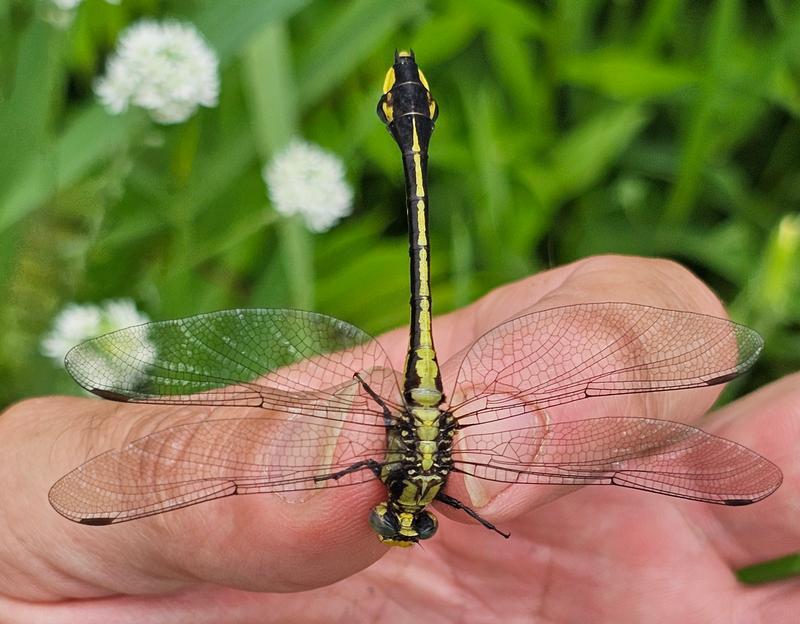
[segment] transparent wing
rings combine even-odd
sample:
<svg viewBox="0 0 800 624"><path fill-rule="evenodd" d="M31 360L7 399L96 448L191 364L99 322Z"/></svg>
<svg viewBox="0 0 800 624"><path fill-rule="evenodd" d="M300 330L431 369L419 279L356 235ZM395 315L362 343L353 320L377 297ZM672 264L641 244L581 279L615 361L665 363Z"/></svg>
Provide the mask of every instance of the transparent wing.
<svg viewBox="0 0 800 624"><path fill-rule="evenodd" d="M345 427L303 417L293 419L253 418L205 421L174 426L143 437L118 450L109 451L90 460L57 481L50 490L49 501L60 514L76 522L98 525L127 521L231 495L301 491L318 488L351 485L376 478L367 468L340 475L337 480L329 477L365 460L383 461L386 445L385 432L373 427Z"/></svg>
<svg viewBox="0 0 800 624"><path fill-rule="evenodd" d="M753 451L727 439L720 438L688 425L662 420L638 418L598 418L588 420L572 421L484 434L465 435L457 441L453 456L455 470L487 480L512 483L576 485L609 484L712 503L739 505L755 502L769 495L779 487L783 476L776 466Z"/></svg>
<svg viewBox="0 0 800 624"><path fill-rule="evenodd" d="M381 410L366 392L352 393L355 373L359 373L388 405L398 408L400 396L397 377L380 345L365 332L338 319L309 312L279 309L237 309L199 315L177 320L150 323L117 331L83 343L69 352L65 362L66 368L81 386L103 398L144 403L258 407L288 413L305 410L318 416L383 426Z"/></svg>
<svg viewBox="0 0 800 624"><path fill-rule="evenodd" d="M534 409L542 409L593 396L624 394L709 386L730 380L750 367L762 349L763 341L755 331L730 321L705 315L626 303L590 303L555 308L523 315L497 326L471 345L460 363L450 408L462 426L503 419Z"/></svg>

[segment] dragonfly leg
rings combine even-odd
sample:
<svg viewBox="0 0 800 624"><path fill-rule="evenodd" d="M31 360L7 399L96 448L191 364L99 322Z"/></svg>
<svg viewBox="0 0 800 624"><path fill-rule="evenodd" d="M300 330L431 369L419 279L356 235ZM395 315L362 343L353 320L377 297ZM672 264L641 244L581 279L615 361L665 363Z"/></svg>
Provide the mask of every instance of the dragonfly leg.
<svg viewBox="0 0 800 624"><path fill-rule="evenodd" d="M456 509L465 511L468 515L476 520L485 527L497 533L507 539L510 537L510 533L504 532L500 530L491 523L479 515L477 512L465 505L460 501L441 492L436 497L436 499Z"/></svg>
<svg viewBox="0 0 800 624"><path fill-rule="evenodd" d="M330 479L337 480L347 475L361 470L368 469L374 473L376 477L380 477L382 466L382 464L372 459L360 461L355 463L340 471L322 476L314 477L314 482L322 482Z"/></svg>
<svg viewBox="0 0 800 624"><path fill-rule="evenodd" d="M388 407L385 403L363 379L357 371L354 376L360 383L373 400L383 409L384 424L388 427L396 425L396 420L392 415Z"/></svg>

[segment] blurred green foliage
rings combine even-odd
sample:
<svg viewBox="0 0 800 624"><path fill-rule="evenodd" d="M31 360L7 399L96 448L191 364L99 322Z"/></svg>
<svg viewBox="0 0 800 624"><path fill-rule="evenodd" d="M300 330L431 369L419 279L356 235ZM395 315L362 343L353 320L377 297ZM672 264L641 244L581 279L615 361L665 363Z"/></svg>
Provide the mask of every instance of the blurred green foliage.
<svg viewBox="0 0 800 624"><path fill-rule="evenodd" d="M436 312L464 305L499 284L591 254L610 252L671 257L690 266L729 303L734 317L757 328L768 340L765 354L741 391L800 368L800 216L800 3L789 0L693 2L689 0L545 2L505 0L304 1L126 0L116 7L99 0L84 0L69 28L59 30L42 19L42 2L0 0L0 406L33 394L78 391L67 375L39 354L39 341L64 303L130 296L155 320L237 306L310 308L343 318L375 334L407 322L408 276L402 173L397 150L373 112L395 48L414 48L442 110L431 150L433 281ZM111 117L95 102L91 86L122 28L143 16L175 17L195 23L221 58L222 88L219 105L174 128L154 125L139 111ZM326 234L311 235L297 222L277 217L269 205L259 169L295 133L342 156L357 194L355 214Z"/></svg>

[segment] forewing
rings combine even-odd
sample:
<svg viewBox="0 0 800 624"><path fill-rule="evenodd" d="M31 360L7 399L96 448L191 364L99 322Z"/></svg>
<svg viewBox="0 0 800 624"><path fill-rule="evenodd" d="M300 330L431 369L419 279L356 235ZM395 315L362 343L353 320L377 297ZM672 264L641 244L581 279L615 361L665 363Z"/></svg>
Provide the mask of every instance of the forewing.
<svg viewBox="0 0 800 624"><path fill-rule="evenodd" d="M543 409L588 397L658 391L707 386L725 382L751 367L764 343L755 331L727 320L690 312L662 309L627 303L592 303L567 306L525 314L499 325L473 343L461 360L450 408L462 426L503 419L536 409Z"/></svg>
<svg viewBox="0 0 800 624"><path fill-rule="evenodd" d="M712 503L739 505L755 502L771 494L781 484L782 474L776 466L750 449L685 424L661 420L638 418L598 418L587 420L571 421L492 433L466 435L457 440L453 455L454 469L479 478L508 483L574 485L610 484Z"/></svg>
<svg viewBox="0 0 800 624"><path fill-rule="evenodd" d="M66 368L82 387L105 398L144 403L260 407L289 414L300 410L320 416L382 426L381 410L366 392L353 392L357 372L389 406L398 407L400 395L396 375L379 343L360 329L332 317L303 311L276 309L240 309L223 311L175 320L151 323L117 331L83 343L69 352L65 362Z"/></svg>
<svg viewBox="0 0 800 624"><path fill-rule="evenodd" d="M49 492L50 503L59 513L73 521L94 525L116 523L152 515L206 501L238 494L288 492L356 484L376 477L366 468L329 478L359 462L383 461L386 445L385 433L377 428L328 423L301 416L289 419L255 418L211 420L173 426L134 441L120 450L109 451L90 460L56 482Z"/></svg>

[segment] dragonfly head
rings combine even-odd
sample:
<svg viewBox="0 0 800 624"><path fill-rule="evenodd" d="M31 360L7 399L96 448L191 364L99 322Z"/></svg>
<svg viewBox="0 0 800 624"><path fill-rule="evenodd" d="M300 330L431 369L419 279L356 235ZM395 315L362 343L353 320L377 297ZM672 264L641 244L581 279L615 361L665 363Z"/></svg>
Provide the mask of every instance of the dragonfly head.
<svg viewBox="0 0 800 624"><path fill-rule="evenodd" d="M380 541L391 546L408 547L422 540L432 537L436 532L438 525L436 517L431 513L423 509L415 512L398 511L390 510L386 503L381 503L372 510L370 517L370 525L376 532Z"/></svg>
<svg viewBox="0 0 800 624"><path fill-rule="evenodd" d="M406 124L413 117L427 119L431 130L434 122L438 116L438 105L432 97L427 80L422 71L416 63L413 51L401 51L395 53L395 62L388 70L384 81L383 92L377 107L377 113L382 122L392 131L396 120L406 118Z"/></svg>

